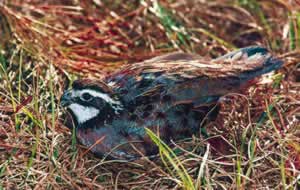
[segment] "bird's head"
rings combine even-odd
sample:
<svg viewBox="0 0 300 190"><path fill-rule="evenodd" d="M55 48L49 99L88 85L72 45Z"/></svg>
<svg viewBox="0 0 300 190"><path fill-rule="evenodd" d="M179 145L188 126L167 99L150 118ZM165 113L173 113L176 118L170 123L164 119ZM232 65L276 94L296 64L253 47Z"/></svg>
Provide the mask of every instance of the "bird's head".
<svg viewBox="0 0 300 190"><path fill-rule="evenodd" d="M111 118L115 115L119 114L122 110L122 105L117 96L108 85L100 81L93 80L87 79L78 80L74 81L71 89L65 91L62 96L60 102L62 106L67 108L71 113L75 121L80 125L81 125L95 118L101 118L103 121L107 119Z"/></svg>

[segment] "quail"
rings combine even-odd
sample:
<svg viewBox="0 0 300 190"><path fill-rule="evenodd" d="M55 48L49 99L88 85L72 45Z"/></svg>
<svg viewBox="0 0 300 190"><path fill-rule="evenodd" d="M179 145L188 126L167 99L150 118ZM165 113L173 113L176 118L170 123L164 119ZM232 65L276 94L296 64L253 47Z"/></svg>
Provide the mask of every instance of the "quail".
<svg viewBox="0 0 300 190"><path fill-rule="evenodd" d="M150 129L160 137L164 142L168 143L172 140L182 139L199 133L200 127L204 120L208 122L214 120L218 113L218 100L223 96L229 93L243 92L252 85L260 75L279 69L283 65L282 61L276 58L265 48L258 46L251 46L237 50L215 59L208 60L196 55L184 53L173 53L158 57L138 63L132 64L125 67L101 80L83 79L74 81L71 89L65 91L61 98L60 104L66 108L73 118L76 136L80 143L89 148L97 156L113 159L132 160L144 156L155 155L158 150L147 134L145 128Z"/></svg>

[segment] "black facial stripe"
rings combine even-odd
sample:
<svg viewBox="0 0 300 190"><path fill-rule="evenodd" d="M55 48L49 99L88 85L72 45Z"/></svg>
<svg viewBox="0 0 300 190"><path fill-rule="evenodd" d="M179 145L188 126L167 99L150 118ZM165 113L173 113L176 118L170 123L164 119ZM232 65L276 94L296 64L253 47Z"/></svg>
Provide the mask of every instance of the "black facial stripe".
<svg viewBox="0 0 300 190"><path fill-rule="evenodd" d="M90 101L85 101L80 98L81 97L76 97L75 100L75 102L83 106L89 107L93 107L99 109L100 109L106 105L104 104L108 104L101 98L97 97L92 97L94 98Z"/></svg>
<svg viewBox="0 0 300 190"><path fill-rule="evenodd" d="M74 102L83 106L89 107L93 107L100 110L101 113L106 114L105 112L108 110L110 110L107 112L111 112L118 113L122 110L124 109L122 105L116 104L112 104L106 101L99 97L95 97L90 101L85 101L80 98L82 97L76 97L75 99L74 97Z"/></svg>

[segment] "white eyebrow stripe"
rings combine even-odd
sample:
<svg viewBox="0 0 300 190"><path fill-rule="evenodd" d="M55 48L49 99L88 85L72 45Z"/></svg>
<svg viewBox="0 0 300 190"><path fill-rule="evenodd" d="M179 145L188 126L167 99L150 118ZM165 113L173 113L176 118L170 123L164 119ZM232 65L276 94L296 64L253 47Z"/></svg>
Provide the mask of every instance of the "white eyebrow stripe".
<svg viewBox="0 0 300 190"><path fill-rule="evenodd" d="M96 97L98 97L111 104L120 104L120 102L118 101L116 101L109 96L109 95L99 92L94 91L94 90L89 89L86 89L82 90L75 90L73 91L73 95L76 96L80 97L83 93L88 93L93 96Z"/></svg>

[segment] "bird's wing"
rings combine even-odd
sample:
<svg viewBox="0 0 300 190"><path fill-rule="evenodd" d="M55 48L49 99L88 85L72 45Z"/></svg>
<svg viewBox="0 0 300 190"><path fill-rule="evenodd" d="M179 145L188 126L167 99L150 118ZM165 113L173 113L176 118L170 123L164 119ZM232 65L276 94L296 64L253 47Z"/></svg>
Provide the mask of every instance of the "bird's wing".
<svg viewBox="0 0 300 190"><path fill-rule="evenodd" d="M250 81L256 77L268 72L280 68L283 62L275 58L264 48L256 46L252 46L238 50L214 60L206 60L197 56L183 53L175 53L152 59L139 63L134 64L125 68L106 79L106 82L114 88L122 97L123 101L132 103L143 104L153 102L162 102L168 100L174 105L184 103L191 103L195 106L207 103L216 102L220 96L230 93L238 91Z"/></svg>

